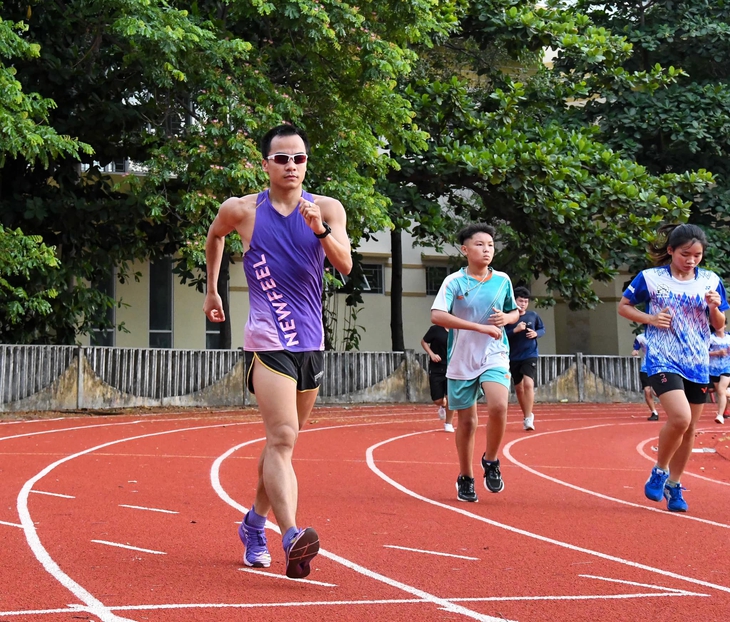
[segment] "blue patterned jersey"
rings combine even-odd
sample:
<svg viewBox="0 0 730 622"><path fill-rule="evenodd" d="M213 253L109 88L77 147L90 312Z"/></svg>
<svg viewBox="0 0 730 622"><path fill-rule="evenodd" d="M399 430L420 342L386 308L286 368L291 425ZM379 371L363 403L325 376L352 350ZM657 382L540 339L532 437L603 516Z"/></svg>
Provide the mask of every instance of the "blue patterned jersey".
<svg viewBox="0 0 730 622"><path fill-rule="evenodd" d="M717 334L713 334L710 339L709 352L715 352L719 350L725 350L729 353L724 355L710 356L710 365L709 372L710 376L721 376L719 375L730 373L730 335L725 334L720 338Z"/></svg>
<svg viewBox="0 0 730 622"><path fill-rule="evenodd" d="M705 298L706 293L714 290L720 294L721 302L719 309L723 312L729 308L724 287L719 277L711 271L699 268L695 268L695 278L688 281L680 281L671 275L670 265L643 270L631 283L623 295L633 305L647 302L646 312L653 315L667 307L672 317L670 329L662 329L648 324L646 328L646 335L649 345L645 359L647 374L651 376L661 372L677 374L692 382L706 384L709 380L709 348L710 334L709 311Z"/></svg>

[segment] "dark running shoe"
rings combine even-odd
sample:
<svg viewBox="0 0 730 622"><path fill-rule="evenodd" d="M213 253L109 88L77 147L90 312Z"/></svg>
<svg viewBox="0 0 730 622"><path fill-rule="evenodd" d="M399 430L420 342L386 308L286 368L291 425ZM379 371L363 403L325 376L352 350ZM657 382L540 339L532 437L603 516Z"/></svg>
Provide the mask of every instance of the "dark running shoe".
<svg viewBox="0 0 730 622"><path fill-rule="evenodd" d="M246 566L258 568L268 568L271 563L271 558L267 546L267 541L264 529L256 529L246 524L245 517L239 527L239 536L245 548L244 561Z"/></svg>
<svg viewBox="0 0 730 622"><path fill-rule="evenodd" d="M499 460L488 462L483 454L481 462L484 472L484 484L486 489L493 493L500 493L504 488L504 483L501 476L500 465Z"/></svg>
<svg viewBox="0 0 730 622"><path fill-rule="evenodd" d="M658 415L657 413L653 413L646 419L649 421L658 421L659 419Z"/></svg>
<svg viewBox="0 0 730 622"><path fill-rule="evenodd" d="M457 498L458 500L468 502L477 502L478 498L475 492L474 482L474 478L464 475L459 475L456 482Z"/></svg>
<svg viewBox="0 0 730 622"><path fill-rule="evenodd" d="M317 555L320 547L318 535L314 529L310 528L305 528L298 533L291 542L288 548L285 549L286 563L286 576L290 578L300 579L309 575L311 570L310 565L311 560Z"/></svg>

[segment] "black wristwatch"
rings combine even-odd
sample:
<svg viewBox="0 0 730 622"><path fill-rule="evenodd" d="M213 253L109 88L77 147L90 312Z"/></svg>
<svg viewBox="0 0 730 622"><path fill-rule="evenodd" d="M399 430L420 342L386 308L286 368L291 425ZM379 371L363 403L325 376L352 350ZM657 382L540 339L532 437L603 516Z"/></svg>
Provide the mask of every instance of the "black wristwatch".
<svg viewBox="0 0 730 622"><path fill-rule="evenodd" d="M320 234L315 234L315 235L318 239L322 239L329 235L331 233L331 229L329 225L324 221L322 221L322 224L325 230Z"/></svg>

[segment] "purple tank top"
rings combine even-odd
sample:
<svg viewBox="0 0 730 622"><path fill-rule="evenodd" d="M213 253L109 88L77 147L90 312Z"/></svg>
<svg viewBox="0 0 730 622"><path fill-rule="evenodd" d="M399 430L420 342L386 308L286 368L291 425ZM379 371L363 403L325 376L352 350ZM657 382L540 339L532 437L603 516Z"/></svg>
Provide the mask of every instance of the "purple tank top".
<svg viewBox="0 0 730 622"><path fill-rule="evenodd" d="M324 261L325 256L322 246L297 209L286 217L279 214L271 204L268 190L258 194L255 222L249 250L244 254L243 265L249 289L250 310L244 333L244 349L248 351L269 351L286 350L298 352L324 349L324 334L322 322L322 296ZM313 201L311 194L302 192L304 200Z"/></svg>

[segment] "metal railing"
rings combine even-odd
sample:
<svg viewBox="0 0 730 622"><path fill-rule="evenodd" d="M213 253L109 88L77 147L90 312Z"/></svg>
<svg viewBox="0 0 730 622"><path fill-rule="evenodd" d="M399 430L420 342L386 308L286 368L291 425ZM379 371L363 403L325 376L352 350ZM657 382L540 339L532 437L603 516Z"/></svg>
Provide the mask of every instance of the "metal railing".
<svg viewBox="0 0 730 622"><path fill-rule="evenodd" d="M62 346L0 345L0 411L29 410L57 410L165 405L196 406L247 405L252 399L245 387L245 371L242 350L184 350ZM324 374L318 400L325 403L382 401L405 402L430 402L427 375L428 357L425 353L409 350L405 352L325 352ZM640 401L639 360L633 357L577 355L544 355L539 358L536 382L536 398L540 401Z"/></svg>
<svg viewBox="0 0 730 622"><path fill-rule="evenodd" d="M123 393L156 399L185 395L197 392L221 380L241 358L241 350L187 350L86 347L83 354L94 372L102 381Z"/></svg>

